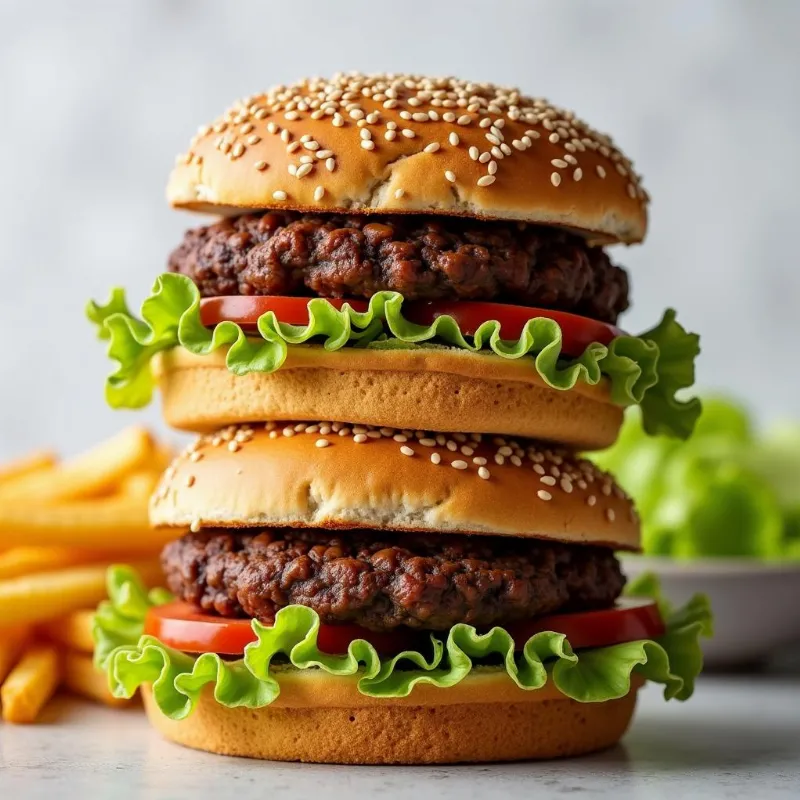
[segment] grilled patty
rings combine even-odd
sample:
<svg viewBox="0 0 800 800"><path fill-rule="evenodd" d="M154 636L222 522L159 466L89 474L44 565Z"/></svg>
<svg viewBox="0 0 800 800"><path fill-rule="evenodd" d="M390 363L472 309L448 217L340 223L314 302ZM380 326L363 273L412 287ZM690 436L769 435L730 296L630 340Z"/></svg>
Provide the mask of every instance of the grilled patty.
<svg viewBox="0 0 800 800"><path fill-rule="evenodd" d="M197 284L203 296L242 295L285 295L368 298L380 290L396 290L410 300L454 299L491 301L567 311L611 323L628 307L628 281L626 271L612 264L603 249L589 246L583 238L557 229L500 221L480 221L461 217L405 215L336 215L269 212L239 216L187 231L180 246L170 255L169 270L187 275Z"/></svg>
<svg viewBox="0 0 800 800"><path fill-rule="evenodd" d="M217 530L189 534L167 545L161 557L169 589L179 598L226 617L254 617L271 624L277 610L294 603L314 608L325 623L351 622L376 631L391 630L400 626L430 630L444 630L461 621L484 627L559 611L574 611L611 606L625 585L619 564L610 549L584 545L570 545L516 537L447 535L403 535L369 531L327 532L318 530L276 529L245 533Z"/></svg>

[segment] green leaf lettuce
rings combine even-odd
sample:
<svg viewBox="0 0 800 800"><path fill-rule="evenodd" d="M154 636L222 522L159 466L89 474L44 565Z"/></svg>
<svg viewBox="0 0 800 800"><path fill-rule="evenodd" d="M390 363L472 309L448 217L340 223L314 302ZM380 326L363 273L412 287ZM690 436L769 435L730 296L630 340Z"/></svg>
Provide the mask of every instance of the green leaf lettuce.
<svg viewBox="0 0 800 800"><path fill-rule="evenodd" d="M233 373L272 372L283 366L289 346L314 343L332 352L345 346L377 348L400 346L407 348L441 345L477 352L492 353L506 359L527 358L542 379L556 390L571 390L579 381L594 386L604 377L609 379L612 401L620 406L641 405L643 425L649 434L664 433L686 439L701 411L698 399L677 400L676 393L694 383L694 360L699 351L697 335L686 333L670 310L656 327L637 337L620 335L607 346L592 342L578 358L563 357L561 328L547 317L530 319L517 340L502 340L497 321L485 321L470 338L465 336L452 316L440 316L429 326L414 324L402 315L403 296L386 290L372 296L367 312L356 312L347 303L339 310L320 297L308 301L309 324L300 326L280 322L272 311L258 318L258 335L247 336L238 325L227 320L210 329L201 324L199 290L188 277L175 274L159 275L138 319L129 312L122 290L115 289L108 304L89 303L86 316L97 326L100 338L108 342L108 356L118 364L106 383L106 398L112 407L140 408L151 401L154 383L150 362L156 353L180 346L199 356L227 347L226 364Z"/></svg>
<svg viewBox="0 0 800 800"><path fill-rule="evenodd" d="M683 608L668 615L665 634L657 640L645 640L575 652L563 634L544 632L534 635L517 654L511 636L499 626L481 635L471 625L455 624L445 636L432 635L429 652L406 651L392 657L382 657L364 640L353 641L345 655L329 655L317 649L318 614L305 606L290 606L279 611L272 628L252 621L257 640L247 646L243 658L231 661L210 653L195 657L166 647L154 637L142 634L146 609L168 599L162 591L148 594L133 571L120 566L109 569L108 582L109 600L100 605L95 620L96 664L108 673L110 689L116 697L130 697L142 684L152 684L154 699L163 713L176 720L189 716L205 686L212 686L216 701L227 707L259 708L271 704L280 694L280 676L286 669L317 670L335 676L357 676L358 692L376 698L406 697L416 686L425 683L445 688L457 685L474 669L502 672L521 689L536 691L550 681L565 695L581 702L602 702L627 695L633 673L664 686L665 699L688 699L703 663L698 637L712 632L707 598L698 595ZM652 582L641 586L652 594L658 591ZM482 666L489 659L493 666Z"/></svg>

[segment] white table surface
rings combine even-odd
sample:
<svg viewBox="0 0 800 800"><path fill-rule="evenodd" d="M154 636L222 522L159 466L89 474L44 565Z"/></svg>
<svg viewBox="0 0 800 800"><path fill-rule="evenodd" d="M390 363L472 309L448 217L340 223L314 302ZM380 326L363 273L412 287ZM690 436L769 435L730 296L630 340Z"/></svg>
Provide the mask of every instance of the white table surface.
<svg viewBox="0 0 800 800"><path fill-rule="evenodd" d="M270 763L226 758L188 750L165 742L149 728L141 710L114 711L68 697L58 698L47 710L42 724L23 727L0 724L0 799L77 798L142 799L224 797L269 799L283 796L297 798L407 797L422 798L544 798L569 796L592 798L672 800L735 798L758 800L800 797L800 676L707 677L703 678L694 697L686 704L663 702L655 686L643 691L635 723L622 744L607 752L584 758L554 762L442 767L353 767Z"/></svg>

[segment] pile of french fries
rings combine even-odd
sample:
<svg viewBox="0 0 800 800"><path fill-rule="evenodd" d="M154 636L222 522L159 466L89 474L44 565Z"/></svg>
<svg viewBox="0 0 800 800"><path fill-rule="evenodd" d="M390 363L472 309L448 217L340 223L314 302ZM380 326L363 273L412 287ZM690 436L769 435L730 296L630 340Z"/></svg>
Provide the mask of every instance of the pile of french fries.
<svg viewBox="0 0 800 800"><path fill-rule="evenodd" d="M148 526L148 498L173 455L144 429L132 426L75 458L60 461L50 452L35 453L8 465L0 465L0 705L5 722L32 723L60 686L92 699L113 705L128 703L111 697L104 675L94 670L92 662L92 623L94 607L106 596L105 572L110 563L131 563L154 585L159 579L158 554L166 539Z"/></svg>

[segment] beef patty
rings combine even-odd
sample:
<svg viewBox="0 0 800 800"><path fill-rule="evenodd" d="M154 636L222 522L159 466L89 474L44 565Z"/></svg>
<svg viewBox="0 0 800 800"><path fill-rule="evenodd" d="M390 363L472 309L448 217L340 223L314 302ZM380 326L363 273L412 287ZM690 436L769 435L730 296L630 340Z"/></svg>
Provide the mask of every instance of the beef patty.
<svg viewBox="0 0 800 800"><path fill-rule="evenodd" d="M558 611L579 610L611 606L625 585L618 561L610 549L584 545L569 545L522 538L452 535L404 535L370 531L326 532L318 530L276 529L245 533L220 529L190 534L167 545L161 557L169 588L176 596L205 610L229 617L249 616L271 624L277 610L294 603L314 608L325 623L352 622L376 631L390 630L399 626L442 631L461 621L484 627Z"/></svg>
<svg viewBox="0 0 800 800"><path fill-rule="evenodd" d="M381 290L396 290L411 300L455 299L492 301L562 310L613 323L628 306L628 281L626 271L612 264L603 249L589 246L582 238L557 229L507 222L483 221L457 217L405 215L315 215L292 212L271 212L239 216L187 231L181 245L170 255L169 270L187 275L197 284L203 296L238 295L287 295L367 298Z"/></svg>

